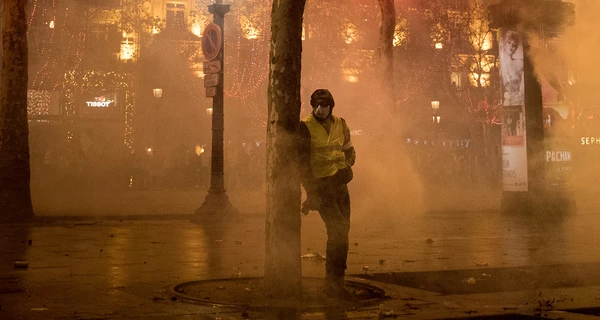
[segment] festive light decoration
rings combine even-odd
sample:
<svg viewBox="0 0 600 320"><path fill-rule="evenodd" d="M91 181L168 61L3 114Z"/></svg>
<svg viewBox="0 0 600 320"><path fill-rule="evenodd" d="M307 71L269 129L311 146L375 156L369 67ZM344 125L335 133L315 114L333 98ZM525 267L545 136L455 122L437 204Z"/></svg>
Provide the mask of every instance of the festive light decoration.
<svg viewBox="0 0 600 320"><path fill-rule="evenodd" d="M144 13L138 4L110 13L100 9L104 32L114 27L117 34L117 48L112 48L114 60L101 60L100 49L109 50L96 42L97 38L92 30L82 27L81 20L90 17L84 7L70 6L71 1L31 0L30 24L31 54L39 58L32 72L31 89L50 92L61 91L63 114L67 117L75 117L74 94L77 88L94 86L117 88L124 96L125 145L133 145L135 112L135 64L144 48L141 38L145 36L147 41L154 41L151 35L159 36L164 29L164 19ZM330 1L307 3L302 33L305 47L302 80L302 88L309 90L320 84L336 84L353 85L359 82L367 91L370 84L363 80L373 76L381 12L376 2L354 0L349 3ZM225 96L237 114L243 114L253 126L266 126L266 94L269 64L270 18L271 3L261 0L239 0L231 3L231 12L226 16L225 57ZM431 79L436 77L438 61L433 61L433 49L442 47L444 54L457 56L457 47L450 42L449 31L452 26L439 22L445 20L459 27L466 16L454 8L451 0L435 0L443 10L428 10L426 6L415 8L396 0L397 18L393 40L396 69L395 83L398 105L407 104L422 96L429 87ZM192 93L203 92L202 82L197 80L203 77L202 64L203 60L197 42L181 46L180 56L188 60L189 72L181 75L181 91ZM462 72L470 85L490 86L496 63L492 57L484 55L480 58L455 61L457 75L461 66L467 66L468 72ZM199 35L202 29L212 18L203 1L194 1L187 18L190 33ZM190 94L193 103L204 108L209 101L201 94ZM491 34L487 34L481 43L473 47L486 51L491 48ZM414 19L425 19L425 29L419 29ZM468 26L473 29L483 26L483 22L471 22ZM426 38L429 48L425 50L417 40ZM33 112L43 112L44 106L32 107ZM119 61L133 62L132 66L123 66ZM34 28L45 23L45 28ZM309 93L303 91L302 96L306 97ZM482 70L474 70L475 64ZM140 30L135 30L136 26L142 26Z"/></svg>
<svg viewBox="0 0 600 320"><path fill-rule="evenodd" d="M262 32L260 28L251 21L248 17L244 15L240 15L239 18L239 23L242 31L243 37L250 40L257 39L259 39L258 38Z"/></svg>
<svg viewBox="0 0 600 320"><path fill-rule="evenodd" d="M202 34L201 30L201 26L200 23L195 23L193 24L192 25L191 32L197 36L200 37ZM153 32L154 34L154 30L153 28ZM155 32L158 33L158 32L159 31Z"/></svg>
<svg viewBox="0 0 600 320"><path fill-rule="evenodd" d="M408 36L407 25L407 21L408 20L404 19L397 18L398 22L396 24L394 33L393 44L394 47L398 47L402 45L406 42Z"/></svg>
<svg viewBox="0 0 600 320"><path fill-rule="evenodd" d="M28 102L28 117L31 118L37 116L45 116L49 114L51 98L52 93L47 90L28 90L27 98Z"/></svg>
<svg viewBox="0 0 600 320"><path fill-rule="evenodd" d="M135 56L136 52L136 47L135 43L131 42L129 38L127 38L121 43L120 56L120 60L126 61L133 60Z"/></svg>
<svg viewBox="0 0 600 320"><path fill-rule="evenodd" d="M350 22L346 22L345 24L345 28L342 34L342 35L345 39L345 43L348 44L354 43L354 42L358 41L359 36L358 32L357 27L356 25Z"/></svg>

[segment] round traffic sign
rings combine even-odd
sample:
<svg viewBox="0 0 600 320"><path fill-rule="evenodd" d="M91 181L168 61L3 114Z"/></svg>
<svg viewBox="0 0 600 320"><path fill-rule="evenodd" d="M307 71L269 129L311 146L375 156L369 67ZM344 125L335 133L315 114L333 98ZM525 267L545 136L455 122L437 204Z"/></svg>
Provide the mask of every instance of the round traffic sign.
<svg viewBox="0 0 600 320"><path fill-rule="evenodd" d="M218 25L214 23L209 23L205 28L203 33L202 42L202 48L204 57L208 60L214 60L217 56L221 49L222 43L221 33L221 29Z"/></svg>

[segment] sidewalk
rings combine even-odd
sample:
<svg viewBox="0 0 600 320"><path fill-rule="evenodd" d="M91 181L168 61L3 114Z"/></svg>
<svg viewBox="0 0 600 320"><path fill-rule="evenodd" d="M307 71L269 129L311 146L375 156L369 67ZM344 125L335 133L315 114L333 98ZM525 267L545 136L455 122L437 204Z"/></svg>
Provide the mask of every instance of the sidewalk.
<svg viewBox="0 0 600 320"><path fill-rule="evenodd" d="M244 312L238 308L208 304L193 304L173 299L172 288L184 282L224 278L261 277L264 269L264 214L242 207L239 219L225 225L198 225L190 222L185 214L123 216L104 214L100 216L113 216L113 220L78 217L47 218L37 223L0 225L0 319L325 319L376 319L384 316L405 319L440 319L504 314L545 315L550 318L578 319L585 316L558 311L567 309L600 306L600 276L591 271L600 269L600 249L600 221L593 210L576 212L565 216L526 217L502 214L494 211L375 212L362 209L353 211L347 274L351 278L383 288L391 298L376 305L344 310L334 308L318 312L280 314L254 311ZM302 253L325 253L326 230L317 213L302 217ZM303 260L303 277L324 277L324 261ZM27 269L14 268L14 261L28 261ZM506 283L515 273L522 277L515 283ZM232 200L235 206L242 197L235 195ZM189 207L196 199L186 201ZM505 316L509 319L520 319L516 316Z"/></svg>

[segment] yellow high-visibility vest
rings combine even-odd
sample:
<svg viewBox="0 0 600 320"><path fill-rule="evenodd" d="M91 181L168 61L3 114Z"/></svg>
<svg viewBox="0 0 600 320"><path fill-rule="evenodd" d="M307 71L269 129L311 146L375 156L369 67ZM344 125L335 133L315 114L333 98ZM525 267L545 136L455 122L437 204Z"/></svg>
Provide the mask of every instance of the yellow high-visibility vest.
<svg viewBox="0 0 600 320"><path fill-rule="evenodd" d="M330 129L329 135L328 133L312 114L302 120L306 125L309 130L311 137L311 150L310 163L313 174L315 178L321 178L335 175L339 169L343 169L347 166L343 149L345 137L344 134L343 122L339 117L332 115L334 121Z"/></svg>

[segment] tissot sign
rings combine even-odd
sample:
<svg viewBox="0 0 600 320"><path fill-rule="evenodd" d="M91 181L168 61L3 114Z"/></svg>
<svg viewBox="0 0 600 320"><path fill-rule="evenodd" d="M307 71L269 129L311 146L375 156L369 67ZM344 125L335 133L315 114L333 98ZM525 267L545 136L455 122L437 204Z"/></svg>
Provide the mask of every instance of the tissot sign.
<svg viewBox="0 0 600 320"><path fill-rule="evenodd" d="M115 101L111 100L105 100L107 99L103 96L99 96L101 97L95 97L95 101L86 101L87 106L90 107L103 107L105 108L111 106L109 105Z"/></svg>
<svg viewBox="0 0 600 320"><path fill-rule="evenodd" d="M116 91L108 90L84 90L81 94L78 100L78 105L79 105L83 116L92 117L111 117L118 114L118 100Z"/></svg>

